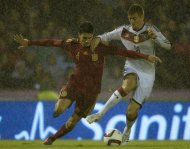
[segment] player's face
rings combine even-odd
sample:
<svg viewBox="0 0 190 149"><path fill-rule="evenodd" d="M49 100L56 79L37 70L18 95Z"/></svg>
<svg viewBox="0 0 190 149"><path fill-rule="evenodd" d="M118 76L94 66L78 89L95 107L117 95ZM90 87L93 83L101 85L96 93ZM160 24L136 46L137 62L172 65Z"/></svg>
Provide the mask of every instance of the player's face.
<svg viewBox="0 0 190 149"><path fill-rule="evenodd" d="M140 16L136 13L135 13L131 15L128 15L128 18L130 23L134 30L138 30L142 28L144 24L144 15Z"/></svg>
<svg viewBox="0 0 190 149"><path fill-rule="evenodd" d="M89 33L83 33L79 34L79 41L83 47L89 47L93 38L93 34Z"/></svg>

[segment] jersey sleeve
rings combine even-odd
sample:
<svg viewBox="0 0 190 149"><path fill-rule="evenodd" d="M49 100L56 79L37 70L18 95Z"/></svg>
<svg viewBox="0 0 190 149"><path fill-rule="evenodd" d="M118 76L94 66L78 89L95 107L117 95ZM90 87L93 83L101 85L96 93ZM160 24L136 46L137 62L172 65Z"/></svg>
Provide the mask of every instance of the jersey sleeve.
<svg viewBox="0 0 190 149"><path fill-rule="evenodd" d="M125 57L134 58L139 59L137 58L141 59L145 59L147 60L149 55L148 55L141 53L136 52L131 50L127 50L126 48L118 48L114 46L105 46L104 51L104 55L116 55Z"/></svg>
<svg viewBox="0 0 190 149"><path fill-rule="evenodd" d="M50 39L42 39L38 40L29 40L28 43L29 46L33 45L40 46L51 46L60 47L67 51L70 51L68 50L73 49L73 47L74 43L72 42L67 42L64 40Z"/></svg>
<svg viewBox="0 0 190 149"><path fill-rule="evenodd" d="M117 28L114 30L110 32L108 32L98 36L99 37L100 37L103 42L108 42L112 40L120 40L121 33L123 28L123 26L118 28Z"/></svg>
<svg viewBox="0 0 190 149"><path fill-rule="evenodd" d="M167 50L170 50L171 48L171 42L170 44L169 40L166 39L166 38L160 31L157 27L153 25L152 27L154 34L155 32L156 37L155 42L163 48Z"/></svg>
<svg viewBox="0 0 190 149"><path fill-rule="evenodd" d="M39 40L29 40L28 43L29 46L33 45L42 46L52 46L61 47L64 41L64 40L49 39L41 39Z"/></svg>

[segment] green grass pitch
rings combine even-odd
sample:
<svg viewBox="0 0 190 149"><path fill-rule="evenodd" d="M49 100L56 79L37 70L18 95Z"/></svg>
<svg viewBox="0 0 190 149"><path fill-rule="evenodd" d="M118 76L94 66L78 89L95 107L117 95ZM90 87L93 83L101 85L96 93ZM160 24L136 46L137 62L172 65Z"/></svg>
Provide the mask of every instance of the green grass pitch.
<svg viewBox="0 0 190 149"><path fill-rule="evenodd" d="M110 149L115 148L135 149L190 149L190 141L141 141L133 140L135 141L130 141L127 146L106 146L103 141L93 141L87 140L83 141L69 140L58 140L52 145L50 145L46 146L42 144L42 141L38 140L33 141L29 141L21 140L23 141L9 140L0 140L0 149Z"/></svg>

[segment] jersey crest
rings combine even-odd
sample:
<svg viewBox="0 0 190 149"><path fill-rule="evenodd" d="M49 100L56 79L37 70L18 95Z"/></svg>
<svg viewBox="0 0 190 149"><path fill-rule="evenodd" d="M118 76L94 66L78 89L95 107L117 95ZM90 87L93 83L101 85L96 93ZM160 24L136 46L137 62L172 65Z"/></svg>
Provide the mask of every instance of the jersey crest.
<svg viewBox="0 0 190 149"><path fill-rule="evenodd" d="M131 32L124 28L123 29L121 35L121 37L125 39L134 43L138 43L143 42L150 39L150 37L148 35L148 31L145 31L141 33L138 35L135 34Z"/></svg>
<svg viewBox="0 0 190 149"><path fill-rule="evenodd" d="M92 60L93 62L98 61L98 54L94 53L92 55Z"/></svg>

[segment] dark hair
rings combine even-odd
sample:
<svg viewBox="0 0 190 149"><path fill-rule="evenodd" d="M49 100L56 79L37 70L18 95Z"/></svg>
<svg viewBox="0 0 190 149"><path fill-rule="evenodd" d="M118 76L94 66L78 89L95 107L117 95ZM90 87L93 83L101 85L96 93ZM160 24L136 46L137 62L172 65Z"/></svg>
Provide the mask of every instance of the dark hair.
<svg viewBox="0 0 190 149"><path fill-rule="evenodd" d="M132 4L134 5L131 5L128 11L128 15L132 15L136 13L140 16L143 16L144 14L144 10L141 5L136 4Z"/></svg>
<svg viewBox="0 0 190 149"><path fill-rule="evenodd" d="M91 22L87 21L86 21L82 23L81 23L79 27L79 31L80 35L82 33L93 33L94 32L94 28Z"/></svg>

